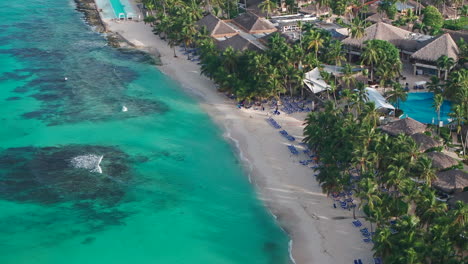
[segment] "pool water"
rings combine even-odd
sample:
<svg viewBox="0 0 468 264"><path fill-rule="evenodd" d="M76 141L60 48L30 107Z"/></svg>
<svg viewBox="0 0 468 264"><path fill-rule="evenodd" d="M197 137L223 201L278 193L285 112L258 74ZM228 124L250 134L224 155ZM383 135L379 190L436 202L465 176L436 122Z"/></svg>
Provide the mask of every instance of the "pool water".
<svg viewBox="0 0 468 264"><path fill-rule="evenodd" d="M96 0L98 8L102 9L102 15L105 19L109 19L118 18L121 13L125 14L126 16L129 14L136 14L128 0Z"/></svg>
<svg viewBox="0 0 468 264"><path fill-rule="evenodd" d="M126 15L129 13L133 13L132 9L129 3L128 2L125 4L122 3L122 0L109 0L114 10L114 12L117 18L119 15L119 14L123 13Z"/></svg>
<svg viewBox="0 0 468 264"><path fill-rule="evenodd" d="M433 100L434 94L431 92L420 92L416 93L409 93L406 102L400 102L400 107L403 111L403 116L401 118L410 117L418 121L423 123L430 124L437 122L437 113L433 107ZM451 109L451 103L445 99L441 107L440 116L441 120L447 125L449 117L448 115Z"/></svg>

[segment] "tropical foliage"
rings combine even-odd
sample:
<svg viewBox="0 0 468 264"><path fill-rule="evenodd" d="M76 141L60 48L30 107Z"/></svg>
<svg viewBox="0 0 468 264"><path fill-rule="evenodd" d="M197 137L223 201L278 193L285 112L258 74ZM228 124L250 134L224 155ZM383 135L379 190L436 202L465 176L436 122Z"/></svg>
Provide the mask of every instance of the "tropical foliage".
<svg viewBox="0 0 468 264"><path fill-rule="evenodd" d="M430 160L418 151L418 147L410 137L403 135L391 137L378 131L376 121L377 113L372 103L365 102L357 89L347 102L348 108L339 108L331 101L327 103L325 111L310 113L306 120L306 126L304 131L305 141L318 155L321 163L317 178L326 194L353 190L361 200L360 205L369 221L377 226L373 238L375 255L381 257L385 263L466 263L466 257L462 254L468 250L467 232L468 206L460 201L453 209L449 210L445 203L437 201L435 193L431 188L431 184L435 177L435 171Z"/></svg>

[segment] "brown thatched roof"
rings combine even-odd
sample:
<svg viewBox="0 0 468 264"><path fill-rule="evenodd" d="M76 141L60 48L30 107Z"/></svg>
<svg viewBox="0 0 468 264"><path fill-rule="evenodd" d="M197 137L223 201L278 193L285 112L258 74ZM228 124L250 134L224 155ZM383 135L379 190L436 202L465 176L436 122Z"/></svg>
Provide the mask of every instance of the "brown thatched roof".
<svg viewBox="0 0 468 264"><path fill-rule="evenodd" d="M198 21L197 24L198 26L202 27L204 26L210 34L210 36L221 36L219 35L226 36L236 34L237 34L237 31L235 30L220 19L217 17L211 14L209 14Z"/></svg>
<svg viewBox="0 0 468 264"><path fill-rule="evenodd" d="M431 62L435 62L440 57L444 55L454 59L456 62L458 59L459 50L456 43L448 33L445 33L432 41L411 55L411 58Z"/></svg>
<svg viewBox="0 0 468 264"><path fill-rule="evenodd" d="M468 173L458 169L456 170L451 170L437 173L437 180L432 183L435 188L439 189L444 192L449 193L453 193L462 192L465 187L468 187Z"/></svg>
<svg viewBox="0 0 468 264"><path fill-rule="evenodd" d="M440 152L429 152L431 153L427 153L427 155L432 161L433 167L438 169L441 170L449 168L458 164L459 162L455 159L447 155Z"/></svg>
<svg viewBox="0 0 468 264"><path fill-rule="evenodd" d="M382 131L389 134L393 136L397 136L399 134L414 135L412 134L420 133L424 132L426 129L426 125L408 117L408 118L401 119L390 123L381 127Z"/></svg>
<svg viewBox="0 0 468 264"><path fill-rule="evenodd" d="M233 20L233 22L248 32L253 34L257 33L266 32L272 32L276 31L276 28L272 23L265 19L261 18L254 14L249 12L247 12L240 15Z"/></svg>
<svg viewBox="0 0 468 264"><path fill-rule="evenodd" d="M366 18L365 20L374 23L382 22L391 23L391 20L383 13L376 13Z"/></svg>
<svg viewBox="0 0 468 264"><path fill-rule="evenodd" d="M448 200L449 205L453 206L455 205L457 201L461 201L465 203L468 203L468 191L466 191L464 192L458 193L454 195L451 199Z"/></svg>
<svg viewBox="0 0 468 264"><path fill-rule="evenodd" d="M401 42L409 37L412 32L405 30L383 22L379 22L372 25L365 29L365 33L364 37L360 38L353 38L349 37L343 40L343 44L354 46L361 48L364 42L368 40L378 39L381 40L385 40L399 47Z"/></svg>
<svg viewBox="0 0 468 264"><path fill-rule="evenodd" d="M426 135L422 133L418 133L411 135L411 136L415 142L419 145L419 149L422 153L423 152L431 148L438 147L443 145L441 141L438 141L429 136Z"/></svg>
<svg viewBox="0 0 468 264"><path fill-rule="evenodd" d="M262 49L240 35L235 36L222 41L218 41L216 44L217 46L220 50L224 50L228 47L232 47L235 50L239 51L243 51L247 49L255 51L262 51Z"/></svg>

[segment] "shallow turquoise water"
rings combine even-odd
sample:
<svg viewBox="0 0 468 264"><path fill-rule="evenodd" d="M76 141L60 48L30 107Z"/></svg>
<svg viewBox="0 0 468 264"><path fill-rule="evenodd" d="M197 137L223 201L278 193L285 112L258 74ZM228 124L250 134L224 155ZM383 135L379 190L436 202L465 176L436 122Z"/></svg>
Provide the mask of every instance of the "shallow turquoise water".
<svg viewBox="0 0 468 264"><path fill-rule="evenodd" d="M403 118L407 115L412 118L423 123L432 124L433 120L435 124L437 121L437 113L433 107L433 92L419 92L417 93L409 93L406 102L400 102L400 107L404 112ZM450 101L444 101L441 107L440 115L441 121L447 124L449 118L448 114L450 113L451 105Z"/></svg>
<svg viewBox="0 0 468 264"><path fill-rule="evenodd" d="M221 133L191 98L183 94L177 85L158 71L147 56L138 52L108 48L102 36L89 30L70 0L33 0L26 2L0 0L0 102L0 223L0 264L126 263L288 263L287 237L258 200L231 147L221 138ZM75 165L75 158L90 154L103 155L102 174ZM121 112L122 105L128 106L128 112Z"/></svg>

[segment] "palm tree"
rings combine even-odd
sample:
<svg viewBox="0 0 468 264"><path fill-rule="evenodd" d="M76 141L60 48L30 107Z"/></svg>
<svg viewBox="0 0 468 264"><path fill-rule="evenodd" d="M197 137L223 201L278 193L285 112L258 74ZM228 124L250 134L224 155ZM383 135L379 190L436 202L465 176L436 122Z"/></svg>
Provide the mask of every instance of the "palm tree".
<svg viewBox="0 0 468 264"><path fill-rule="evenodd" d="M374 81L373 77L374 65L378 63L379 61L380 56L380 52L379 47L378 47L376 42L370 41L366 41L366 46L365 46L361 55L362 63L366 65L370 64L371 68L370 70L371 74L371 81Z"/></svg>
<svg viewBox="0 0 468 264"><path fill-rule="evenodd" d="M341 71L342 75L341 80L345 83L347 88L350 88L351 84L353 84L357 81L356 80L353 75L354 75L353 71L352 70L352 66L349 64L345 64L342 69Z"/></svg>
<svg viewBox="0 0 468 264"><path fill-rule="evenodd" d="M459 136L461 142L463 154L466 155L467 151L466 153L467 145L466 138L468 138L468 134L466 135L461 135L462 129L462 125L467 123L468 121L468 114L463 108L461 104L455 104L452 106L452 110L450 114L449 112L449 116L454 120L451 121L455 123L457 128L456 129L457 136Z"/></svg>
<svg viewBox="0 0 468 264"><path fill-rule="evenodd" d="M454 59L449 57L445 55L443 55L437 59L438 75L440 79L440 70L444 70L445 72L444 77L445 75L444 80L447 80L448 73L450 70L455 64L455 63Z"/></svg>
<svg viewBox="0 0 468 264"><path fill-rule="evenodd" d="M419 18L412 9L408 9L404 17L409 24L410 31L414 30L413 29L414 24Z"/></svg>
<svg viewBox="0 0 468 264"><path fill-rule="evenodd" d="M419 158L416 166L417 170L417 176L425 181L426 184L430 186L433 180L437 178L436 174L434 173L436 172L435 168L433 168L432 164L432 160L430 159L426 156L423 156Z"/></svg>
<svg viewBox="0 0 468 264"><path fill-rule="evenodd" d="M442 93L442 84L440 83L440 79L436 76L431 76L430 81L427 85L428 90L435 93Z"/></svg>
<svg viewBox="0 0 468 264"><path fill-rule="evenodd" d="M327 53L326 55L328 59L336 65L340 66L342 61L343 61L346 59L344 55L344 52L342 47L342 43L339 41L332 41L327 49Z"/></svg>
<svg viewBox="0 0 468 264"><path fill-rule="evenodd" d="M440 110L443 103L444 99L442 95L443 94L434 94L433 103L433 107L437 113L438 122L437 123L437 127L439 127L440 119ZM438 130L440 134L440 129L438 129Z"/></svg>
<svg viewBox="0 0 468 264"><path fill-rule="evenodd" d="M407 97L407 93L400 83L394 83L393 88L393 90L389 92L388 93L389 96L386 98L392 103L396 103L397 109L400 109L400 101L406 101Z"/></svg>
<svg viewBox="0 0 468 264"><path fill-rule="evenodd" d="M318 30L312 30L314 29L310 30L306 36L306 40L308 44L307 47L307 49L313 49L315 52L315 58L318 59L318 50L322 47L324 43L324 39L320 31Z"/></svg>
<svg viewBox="0 0 468 264"><path fill-rule="evenodd" d="M352 39L353 38L361 38L365 36L365 31L367 24L365 20L362 20L356 17L357 18L354 18L348 26L348 31Z"/></svg>
<svg viewBox="0 0 468 264"><path fill-rule="evenodd" d="M264 0L263 2L258 5L258 6L262 11L263 12L267 11L266 17L269 18L269 13L270 15L271 11L277 8L277 5L275 1L271 0Z"/></svg>

